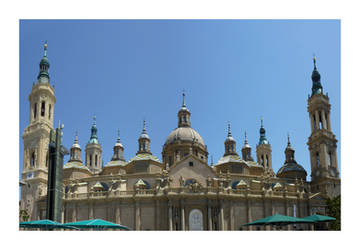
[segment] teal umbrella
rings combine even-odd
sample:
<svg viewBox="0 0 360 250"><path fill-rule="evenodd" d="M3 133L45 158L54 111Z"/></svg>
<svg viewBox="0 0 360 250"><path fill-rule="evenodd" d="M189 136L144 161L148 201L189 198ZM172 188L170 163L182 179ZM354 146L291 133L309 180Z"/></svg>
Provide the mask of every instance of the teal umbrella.
<svg viewBox="0 0 360 250"><path fill-rule="evenodd" d="M336 218L328 216L318 215L319 214L316 214L309 216L302 219L312 220L314 223L319 222L328 222L335 221L336 219Z"/></svg>
<svg viewBox="0 0 360 250"><path fill-rule="evenodd" d="M62 224L55 221L48 220L46 219L47 220L42 220L26 222L20 222L19 226L23 228L29 228L48 229L52 229L56 228L65 229L78 229L70 226L68 226L62 225Z"/></svg>
<svg viewBox="0 0 360 250"><path fill-rule="evenodd" d="M288 216L278 214L274 214L276 215L269 216L265 218L254 221L243 225L243 226L260 225L284 225L300 223L313 223L313 221L308 219L303 218L299 218Z"/></svg>
<svg viewBox="0 0 360 250"><path fill-rule="evenodd" d="M94 220L89 220L74 222L72 222L64 224L66 226L70 226L83 229L117 229L130 230L128 227L117 224L107 221L100 219L92 219Z"/></svg>

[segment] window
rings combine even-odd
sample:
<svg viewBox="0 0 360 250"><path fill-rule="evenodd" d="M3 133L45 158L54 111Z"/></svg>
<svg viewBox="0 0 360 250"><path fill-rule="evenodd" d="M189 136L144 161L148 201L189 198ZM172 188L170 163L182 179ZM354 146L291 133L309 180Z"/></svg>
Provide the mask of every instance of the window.
<svg viewBox="0 0 360 250"><path fill-rule="evenodd" d="M266 166L269 167L269 159L267 154L266 157Z"/></svg>
<svg viewBox="0 0 360 250"><path fill-rule="evenodd" d="M49 104L49 112L48 117L50 121L51 118L51 104Z"/></svg>
<svg viewBox="0 0 360 250"><path fill-rule="evenodd" d="M30 162L30 166L33 167L34 167L35 163L35 152L32 152Z"/></svg>
<svg viewBox="0 0 360 250"><path fill-rule="evenodd" d="M320 153L316 152L316 166L319 167L320 167L320 161L319 154Z"/></svg>
<svg viewBox="0 0 360 250"><path fill-rule="evenodd" d="M193 162L191 160L189 163L189 166L193 166Z"/></svg>
<svg viewBox="0 0 360 250"><path fill-rule="evenodd" d="M332 156L330 151L329 150L328 155L329 166L332 166Z"/></svg>
<svg viewBox="0 0 360 250"><path fill-rule="evenodd" d="M316 119L314 114L313 116L313 125L315 132L316 130Z"/></svg>
<svg viewBox="0 0 360 250"><path fill-rule="evenodd" d="M172 164L172 159L170 155L168 159L169 163L169 166L173 165Z"/></svg>
<svg viewBox="0 0 360 250"><path fill-rule="evenodd" d="M265 156L261 155L260 160L261 161L260 163L264 168L264 157Z"/></svg>
<svg viewBox="0 0 360 250"><path fill-rule="evenodd" d="M37 112L37 103L35 103L34 106L34 120L36 118Z"/></svg>
<svg viewBox="0 0 360 250"><path fill-rule="evenodd" d="M96 154L95 156L95 167L97 167L98 160L98 156Z"/></svg>
<svg viewBox="0 0 360 250"><path fill-rule="evenodd" d="M89 158L89 162L90 164L88 165L92 166L92 154L90 154Z"/></svg>
<svg viewBox="0 0 360 250"><path fill-rule="evenodd" d="M42 117L45 116L45 104L44 100L41 104L41 115Z"/></svg>

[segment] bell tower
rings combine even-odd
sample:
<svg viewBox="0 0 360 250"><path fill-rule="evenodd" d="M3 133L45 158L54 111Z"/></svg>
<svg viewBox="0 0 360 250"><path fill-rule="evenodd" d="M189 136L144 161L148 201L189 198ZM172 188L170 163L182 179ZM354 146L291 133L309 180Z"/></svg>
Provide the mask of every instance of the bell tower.
<svg viewBox="0 0 360 250"><path fill-rule="evenodd" d="M48 153L50 132L53 128L53 123L54 105L56 101L54 89L50 84L49 68L50 64L47 55L47 42L44 45L44 55L40 62L40 68L36 84L33 85L32 90L29 96L30 114L29 124L26 128L22 136L24 144L23 164L22 173L22 181L27 184L23 186L21 192L21 209L27 210L30 216L30 220L40 219L40 211L37 211L36 200L43 195L46 195L48 171L48 162L49 157Z"/></svg>
<svg viewBox="0 0 360 250"><path fill-rule="evenodd" d="M331 130L330 111L331 106L329 102L329 97L323 93L323 88L320 81L320 75L316 66L316 60L314 56L313 60L314 66L312 74L312 92L308 99L308 108L307 108L309 115L311 127L311 134L307 142L310 154L311 170L311 181L312 193L321 192L331 197L336 196L340 194L340 185L339 172L337 162L337 140Z"/></svg>
<svg viewBox="0 0 360 250"><path fill-rule="evenodd" d="M264 167L264 171L265 175L272 176L274 176L274 172L272 166L272 151L271 146L266 137L266 133L265 129L263 125L263 119L261 119L261 127L259 131L260 132L260 136L259 143L256 148L257 162L260 165Z"/></svg>

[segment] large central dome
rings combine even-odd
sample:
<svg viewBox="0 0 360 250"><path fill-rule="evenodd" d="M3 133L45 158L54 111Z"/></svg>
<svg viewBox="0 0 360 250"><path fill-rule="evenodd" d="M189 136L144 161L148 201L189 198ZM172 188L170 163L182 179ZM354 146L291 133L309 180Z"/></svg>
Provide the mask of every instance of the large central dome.
<svg viewBox="0 0 360 250"><path fill-rule="evenodd" d="M185 104L185 95L183 92L183 103L181 108L178 112L178 127L171 132L167 138L165 143L163 147L162 155L164 164L170 167L189 155L193 155L197 157L202 161L207 162L208 155L207 148L200 134L191 127L190 116L191 115Z"/></svg>
<svg viewBox="0 0 360 250"><path fill-rule="evenodd" d="M179 127L175 129L169 134L169 135L165 143L165 145L166 145L179 142L191 142L198 143L205 147L205 144L202 138L199 133L192 128L190 127Z"/></svg>

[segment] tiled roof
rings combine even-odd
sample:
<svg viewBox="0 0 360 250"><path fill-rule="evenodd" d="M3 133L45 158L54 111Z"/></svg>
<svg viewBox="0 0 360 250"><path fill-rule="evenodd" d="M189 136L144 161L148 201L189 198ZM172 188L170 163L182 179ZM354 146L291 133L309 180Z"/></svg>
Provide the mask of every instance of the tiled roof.
<svg viewBox="0 0 360 250"><path fill-rule="evenodd" d="M73 162L68 162L62 167L65 169L75 168L87 170L90 172L90 170L80 162L76 161L71 161Z"/></svg>
<svg viewBox="0 0 360 250"><path fill-rule="evenodd" d="M132 158L131 158L129 162L143 160L151 160L155 161L160 162L160 161L157 157L150 154L137 154L137 155Z"/></svg>
<svg viewBox="0 0 360 250"><path fill-rule="evenodd" d="M107 163L104 167L108 167L119 166L123 166L127 165L127 162L122 160L118 160L114 161L111 161Z"/></svg>

